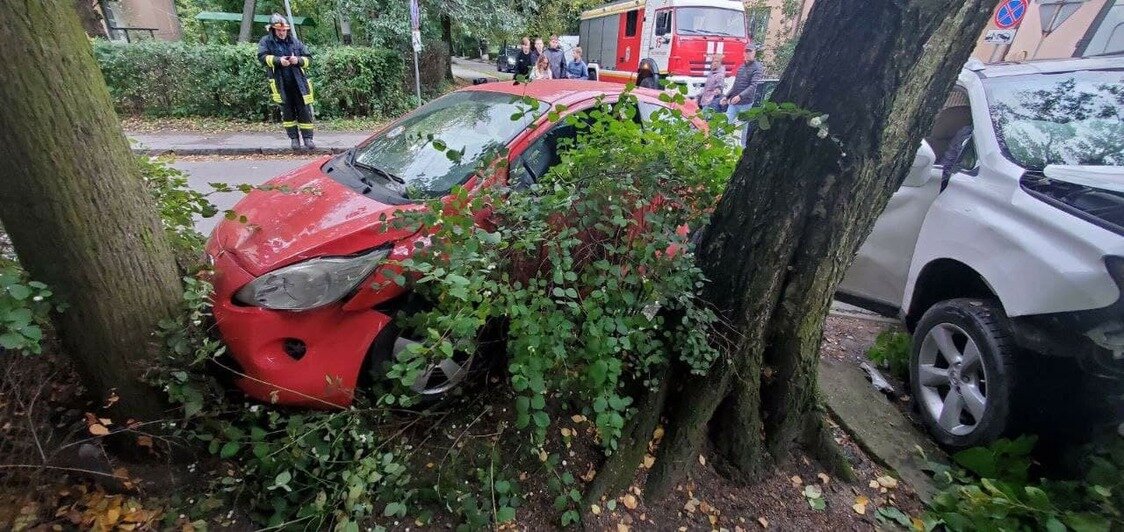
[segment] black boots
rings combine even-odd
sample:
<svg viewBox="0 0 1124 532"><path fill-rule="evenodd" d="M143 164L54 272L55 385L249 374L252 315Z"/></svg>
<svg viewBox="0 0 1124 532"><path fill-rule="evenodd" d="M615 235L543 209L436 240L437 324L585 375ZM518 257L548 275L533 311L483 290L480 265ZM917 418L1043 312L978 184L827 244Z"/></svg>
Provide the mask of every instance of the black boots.
<svg viewBox="0 0 1124 532"><path fill-rule="evenodd" d="M302 131L304 139L304 143L305 149L311 151L316 149L316 146L313 140L313 136L311 130Z"/></svg>
<svg viewBox="0 0 1124 532"><path fill-rule="evenodd" d="M301 148L300 138L292 138L291 141L291 149L295 151L299 151Z"/></svg>

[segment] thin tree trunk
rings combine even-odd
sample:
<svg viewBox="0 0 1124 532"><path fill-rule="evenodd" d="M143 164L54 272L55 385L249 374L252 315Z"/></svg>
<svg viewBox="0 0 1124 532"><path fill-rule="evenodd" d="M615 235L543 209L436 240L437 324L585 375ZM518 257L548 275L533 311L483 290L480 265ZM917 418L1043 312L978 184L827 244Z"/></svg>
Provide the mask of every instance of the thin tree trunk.
<svg viewBox="0 0 1124 532"><path fill-rule="evenodd" d="M447 48L447 54L445 68L445 79L448 81L453 81L452 62L453 48L453 44L451 15L446 12L441 15L442 38Z"/></svg>
<svg viewBox="0 0 1124 532"><path fill-rule="evenodd" d="M256 0L244 0L244 3L238 41L240 43L247 43L251 41L253 21L256 8Z"/></svg>
<svg viewBox="0 0 1124 532"><path fill-rule="evenodd" d="M55 319L64 347L76 363L85 385L101 397L116 389L120 409L135 417L157 416L161 407L157 392L138 380L153 355L150 345L157 322L173 313L180 299L181 287L171 247L110 103L109 95L71 2L64 0L7 0L0 4L0 49L6 50L0 69L0 157L9 163L0 184L0 218L24 267L32 277L48 284L69 307Z"/></svg>
<svg viewBox="0 0 1124 532"><path fill-rule="evenodd" d="M771 99L829 115L832 137L820 139L806 120L773 120L772 127L755 132L699 246L698 261L709 280L703 294L722 320L713 337L723 356L707 376L682 379L662 409L667 418L667 431L644 495L658 500L686 475L710 435L726 469L749 481L768 466L784 460L798 443L842 476L850 473L821 417L815 382L823 322L837 285L856 250L906 172L916 150L975 43L966 37L981 32L995 2L991 0L843 0L815 3L794 56Z"/></svg>

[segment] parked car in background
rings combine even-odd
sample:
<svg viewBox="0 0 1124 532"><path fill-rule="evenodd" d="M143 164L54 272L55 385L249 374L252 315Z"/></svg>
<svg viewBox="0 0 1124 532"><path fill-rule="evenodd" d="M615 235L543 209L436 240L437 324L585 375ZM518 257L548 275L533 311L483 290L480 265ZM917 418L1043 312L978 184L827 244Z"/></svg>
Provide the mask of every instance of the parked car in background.
<svg viewBox="0 0 1124 532"><path fill-rule="evenodd" d="M497 55L497 71L507 73L515 73L517 58L520 51L518 46L505 45L500 47L500 51Z"/></svg>
<svg viewBox="0 0 1124 532"><path fill-rule="evenodd" d="M902 319L913 336L910 369L911 394L926 425L937 441L956 449L983 444L1012 430L1019 430L1043 408L1070 406L1086 388L1062 385L1062 373L1047 368L1082 368L1078 374L1118 388L1124 365L1124 157L1124 57L1039 62L985 66L973 61L966 66L924 141L907 176L866 239L839 288L838 299ZM1098 399L1102 407L1121 394L1114 392ZM1080 428L1087 417L1067 420Z"/></svg>
<svg viewBox="0 0 1124 532"><path fill-rule="evenodd" d="M235 382L249 395L259 400L318 408L348 405L362 376L379 378L385 362L412 343L395 324L395 316L410 309L409 293L383 276L385 261L406 259L426 233L395 230L390 221L402 210L421 209L425 200L446 196L456 184L470 191L494 185L528 186L561 160L557 148L561 140L577 138L577 127L563 120L550 122L546 111L564 105L563 118L620 97L624 85L576 80L545 80L528 84L490 83L465 88L437 99L395 121L347 153L322 158L268 182L279 189L316 190L315 194L252 190L234 209L251 223L223 220L215 229L205 249L214 270L213 312L219 332L244 376ZM473 362L471 354L460 354L430 366L412 387L421 396L441 395L463 380ZM683 106L659 100L660 91L636 89L639 120L648 120L656 109L676 107L691 117L696 109L691 102ZM439 138L464 151L455 162L426 138ZM538 112L521 113L523 94L542 103ZM479 171L497 153L507 153L509 164L499 161ZM707 125L696 116L697 127Z"/></svg>

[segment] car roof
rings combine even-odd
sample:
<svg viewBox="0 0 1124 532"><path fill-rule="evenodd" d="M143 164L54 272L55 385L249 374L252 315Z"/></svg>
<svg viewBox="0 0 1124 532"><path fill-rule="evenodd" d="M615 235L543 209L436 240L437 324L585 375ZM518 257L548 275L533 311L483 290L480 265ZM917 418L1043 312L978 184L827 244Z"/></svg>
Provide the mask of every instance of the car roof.
<svg viewBox="0 0 1124 532"><path fill-rule="evenodd" d="M618 96L626 90L624 84L597 81L575 80L538 80L527 83L516 83L512 81L505 81L486 83L467 87L460 90L468 91L491 92L511 95L517 97L525 95L548 104L554 105L587 100L605 96ZM658 97L661 91L651 89L635 88L632 93Z"/></svg>
<svg viewBox="0 0 1124 532"><path fill-rule="evenodd" d="M1124 69L1124 55L1102 57L1052 60L1037 60L1019 63L996 63L973 67L969 65L969 69L980 73L981 77L993 78L1031 74L1047 74L1089 70Z"/></svg>

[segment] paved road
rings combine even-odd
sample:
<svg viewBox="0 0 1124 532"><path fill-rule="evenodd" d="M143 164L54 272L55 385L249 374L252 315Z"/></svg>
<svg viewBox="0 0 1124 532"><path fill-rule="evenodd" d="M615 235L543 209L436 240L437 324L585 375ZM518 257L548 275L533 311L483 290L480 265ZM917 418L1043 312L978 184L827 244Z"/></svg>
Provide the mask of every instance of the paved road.
<svg viewBox="0 0 1124 532"><path fill-rule="evenodd" d="M495 63L489 63L477 60L473 60L461 58L454 58L452 68L455 77L470 81L475 78L483 77L501 80L509 80L513 79L512 74L497 72Z"/></svg>
<svg viewBox="0 0 1124 532"><path fill-rule="evenodd" d="M188 174L189 186L194 190L205 193L214 191L209 183L219 182L232 185L245 184L259 185L276 176L304 165L314 159L215 159L211 160L185 161L177 161L172 166ZM209 199L221 210L233 208L244 194L237 192L230 193L213 193ZM196 227L202 233L208 235L217 223L219 218L197 220Z"/></svg>

